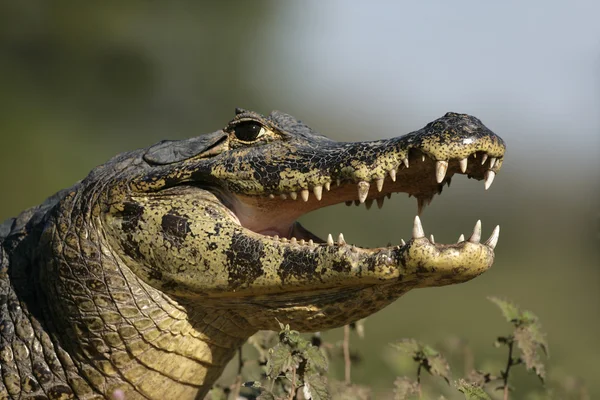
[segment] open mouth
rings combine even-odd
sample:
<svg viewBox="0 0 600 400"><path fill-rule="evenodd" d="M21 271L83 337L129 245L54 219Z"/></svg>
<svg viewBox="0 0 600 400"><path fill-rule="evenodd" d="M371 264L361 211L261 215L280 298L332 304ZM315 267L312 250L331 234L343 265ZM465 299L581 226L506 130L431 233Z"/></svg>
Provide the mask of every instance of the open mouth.
<svg viewBox="0 0 600 400"><path fill-rule="evenodd" d="M324 184L314 185L307 183L305 187L299 187L294 191L268 193L261 196L255 196L226 193L220 195L228 198L224 201L242 226L252 232L275 241L295 245L318 246L346 246L343 234L335 239L331 234L325 239L320 238L304 228L296 221L300 216L320 208L342 203L359 205L363 204L368 208L376 204L379 208L383 207L385 199L396 193L403 192L417 198L419 215L426 205L430 204L434 196L441 193L445 185L449 185L454 174L461 174L477 180L483 180L486 191L492 185L496 172L500 169L503 158L497 158L482 151L475 152L462 159L437 160L431 155L416 149L411 149L407 157L401 160L397 166L386 171L385 176L379 176L375 173L368 179L359 180L352 176L334 173ZM413 229L413 239L424 238L423 228L417 215ZM479 221L468 241L479 244L481 237L481 225ZM484 243L493 249L498 241L499 227L496 227L488 240Z"/></svg>

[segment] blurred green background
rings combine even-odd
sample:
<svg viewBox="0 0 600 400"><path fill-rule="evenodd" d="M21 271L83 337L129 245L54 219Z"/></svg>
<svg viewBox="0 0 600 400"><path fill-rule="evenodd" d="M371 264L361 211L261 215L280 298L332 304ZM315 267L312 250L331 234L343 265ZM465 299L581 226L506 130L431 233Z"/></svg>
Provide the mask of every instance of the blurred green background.
<svg viewBox="0 0 600 400"><path fill-rule="evenodd" d="M600 321L600 28L596 19L600 5L592 1L556 2L539 0L528 2L433 1L424 3L331 1L287 2L268 1L176 2L132 2L0 1L0 220L11 216L84 177L90 169L120 152L149 145L159 140L190 137L224 127L236 106L267 113L276 108L291 113L332 138L347 141L392 137L415 130L448 111L472 113L507 141L508 149L502 171L487 193L481 183L458 178L426 211L422 219L427 233L434 233L438 242L454 242L461 232L468 235L477 219L482 219L485 237L497 223L502 227L494 268L474 281L458 286L414 291L367 321L365 340L352 342L364 357L353 369L353 380L374 386L379 394L391 388L397 369L386 344L400 337L414 337L434 345L454 336L466 339L475 350L475 367L489 366L489 358L504 364L505 354L492 346L496 336L509 331L493 304L484 299L489 295L505 296L538 314L548 334L551 351L550 377L578 376L586 382L592 398L599 398ZM397 194L382 210L340 206L321 210L303 218L304 225L321 236L342 231L349 242L375 247L409 237L416 208L415 200ZM517 388L538 385L534 377L517 381ZM339 339L339 332L327 333L328 340ZM342 378L342 370L336 367L333 373Z"/></svg>

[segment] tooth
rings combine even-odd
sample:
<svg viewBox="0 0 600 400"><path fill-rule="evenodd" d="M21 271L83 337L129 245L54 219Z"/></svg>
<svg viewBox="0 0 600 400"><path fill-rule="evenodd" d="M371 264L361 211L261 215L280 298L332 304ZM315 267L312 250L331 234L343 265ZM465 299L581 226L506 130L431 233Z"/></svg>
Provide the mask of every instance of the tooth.
<svg viewBox="0 0 600 400"><path fill-rule="evenodd" d="M464 234L461 234L458 239L457 243L464 242L465 240Z"/></svg>
<svg viewBox="0 0 600 400"><path fill-rule="evenodd" d="M386 196L389 200L391 197L391 193L387 193Z"/></svg>
<svg viewBox="0 0 600 400"><path fill-rule="evenodd" d="M435 244L435 242L434 235L432 234L430 234L430 239L431 243Z"/></svg>
<svg viewBox="0 0 600 400"><path fill-rule="evenodd" d="M341 246L345 245L346 243L344 239L344 237L342 233L340 233L338 239L338 245Z"/></svg>
<svg viewBox="0 0 600 400"><path fill-rule="evenodd" d="M408 158L403 158L402 161L406 168L409 168L409 162Z"/></svg>
<svg viewBox="0 0 600 400"><path fill-rule="evenodd" d="M354 200L354 205L356 206L358 206L362 203L358 200Z"/></svg>
<svg viewBox="0 0 600 400"><path fill-rule="evenodd" d="M425 160L425 156L424 153L421 157L422 162L426 161Z"/></svg>
<svg viewBox="0 0 600 400"><path fill-rule="evenodd" d="M485 182L484 184L485 190L488 190L489 188L492 184L495 177L495 172L491 170L487 170L485 173Z"/></svg>
<svg viewBox="0 0 600 400"><path fill-rule="evenodd" d="M419 217L417 216L416 215L414 222L413 230L412 235L414 239L424 238L424 231Z"/></svg>
<svg viewBox="0 0 600 400"><path fill-rule="evenodd" d="M304 202L307 202L309 198L309 191L307 189L303 189L301 192L301 196Z"/></svg>
<svg viewBox="0 0 600 400"><path fill-rule="evenodd" d="M437 161L436 164L436 179L438 183L441 183L445 177L448 166L448 162L446 161Z"/></svg>
<svg viewBox="0 0 600 400"><path fill-rule="evenodd" d="M379 197L381 198L377 198L376 200L378 208L380 209L382 208L384 203L385 197Z"/></svg>
<svg viewBox="0 0 600 400"><path fill-rule="evenodd" d="M333 246L334 242L333 243L333 238L331 234L328 234L327 243L328 246Z"/></svg>
<svg viewBox="0 0 600 400"><path fill-rule="evenodd" d="M379 179L375 179L376 185L378 192L381 192L383 188L384 183L384 179L382 178L377 178Z"/></svg>
<svg viewBox="0 0 600 400"><path fill-rule="evenodd" d="M392 181L395 182L396 180L396 169L392 169L388 171L389 174Z"/></svg>
<svg viewBox="0 0 600 400"><path fill-rule="evenodd" d="M267 196L271 199L274 199L275 197L275 195L273 194L269 194L269 196Z"/></svg>
<svg viewBox="0 0 600 400"><path fill-rule="evenodd" d="M353 203L353 201L345 201L346 206L351 206Z"/></svg>
<svg viewBox="0 0 600 400"><path fill-rule="evenodd" d="M429 197L421 197L417 198L418 206L418 215L422 215L421 214L425 207L426 206L431 204L433 197L433 196Z"/></svg>
<svg viewBox="0 0 600 400"><path fill-rule="evenodd" d="M328 191L330 191L331 186L331 182L327 182L325 183L324 184L324 188Z"/></svg>
<svg viewBox="0 0 600 400"><path fill-rule="evenodd" d="M403 240L405 239L401 239L400 241L402 246L405 246L406 244L407 243Z"/></svg>
<svg viewBox="0 0 600 400"><path fill-rule="evenodd" d="M323 187L321 186L317 186L313 187L313 192L318 201L320 201L322 198Z"/></svg>
<svg viewBox="0 0 600 400"><path fill-rule="evenodd" d="M482 221L478 220L475 225L473 232L471 236L468 240L469 242L474 243L479 243L481 238L481 222Z"/></svg>
<svg viewBox="0 0 600 400"><path fill-rule="evenodd" d="M367 199L365 202L366 209L368 210L372 207L374 200L375 199Z"/></svg>
<svg viewBox="0 0 600 400"><path fill-rule="evenodd" d="M274 239L272 240L279 241L279 236L278 235L274 235L273 238Z"/></svg>
<svg viewBox="0 0 600 400"><path fill-rule="evenodd" d="M287 195L283 193L281 195L280 193L280 197L282 200L286 200L287 199Z"/></svg>
<svg viewBox="0 0 600 400"><path fill-rule="evenodd" d="M284 237L282 239L281 237L281 242L287 243L288 241L288 239Z"/></svg>
<svg viewBox="0 0 600 400"><path fill-rule="evenodd" d="M464 158L459 161L461 171L464 173L466 172L468 163L468 158Z"/></svg>
<svg viewBox="0 0 600 400"><path fill-rule="evenodd" d="M293 244L297 244L297 239L294 237L293 236L290 240L290 243Z"/></svg>
<svg viewBox="0 0 600 400"><path fill-rule="evenodd" d="M369 182L363 181L362 181L358 183L358 194L360 202L360 203L364 203L367 197L370 186Z"/></svg>
<svg viewBox="0 0 600 400"><path fill-rule="evenodd" d="M487 245L493 249L496 247L498 241L499 235L499 231L500 229L498 224L494 229L490 237L485 243Z"/></svg>
<svg viewBox="0 0 600 400"><path fill-rule="evenodd" d="M490 160L490 165L489 167L491 170L494 166L496 162L496 158L495 157L491 157Z"/></svg>
<svg viewBox="0 0 600 400"><path fill-rule="evenodd" d="M301 245L305 245L305 243L306 243L304 239L300 239L298 243Z"/></svg>
<svg viewBox="0 0 600 400"><path fill-rule="evenodd" d="M311 239L309 239L308 243L311 247L312 246L314 245L314 241Z"/></svg>
<svg viewBox="0 0 600 400"><path fill-rule="evenodd" d="M481 165L483 165L486 161L488 158L487 152L486 154L485 152L482 156L482 160Z"/></svg>
<svg viewBox="0 0 600 400"><path fill-rule="evenodd" d="M290 192L289 194L291 199L296 200L297 198L297 193L295 192Z"/></svg>

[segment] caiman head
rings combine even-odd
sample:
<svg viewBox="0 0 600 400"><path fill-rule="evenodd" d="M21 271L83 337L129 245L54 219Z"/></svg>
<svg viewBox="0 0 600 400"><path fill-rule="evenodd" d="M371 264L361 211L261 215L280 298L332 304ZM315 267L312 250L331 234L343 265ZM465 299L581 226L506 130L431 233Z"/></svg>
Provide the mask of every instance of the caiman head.
<svg viewBox="0 0 600 400"><path fill-rule="evenodd" d="M343 236L319 238L296 222L300 216L317 209L345 202L383 205L384 199L392 193L403 192L417 199L420 212L456 173L484 181L487 190L502 165L505 148L503 140L488 129L477 118L464 114L448 113L417 131L391 139L352 143L336 142L325 137L289 115L274 110L268 117L238 108L235 118L222 130L187 140L161 142L136 155L113 179L113 187L108 191L101 219L112 247L120 250L125 265L146 283L185 304L200 304L206 308L226 308L254 329L278 329L278 322L289 323L293 329L309 331L336 327L376 312L412 288L445 285L469 281L492 266L499 230L497 226L488 240L481 243L481 225L477 223L471 236L454 244L435 243L425 236L419 218L415 218L412 239L389 247L368 248L347 244Z"/></svg>

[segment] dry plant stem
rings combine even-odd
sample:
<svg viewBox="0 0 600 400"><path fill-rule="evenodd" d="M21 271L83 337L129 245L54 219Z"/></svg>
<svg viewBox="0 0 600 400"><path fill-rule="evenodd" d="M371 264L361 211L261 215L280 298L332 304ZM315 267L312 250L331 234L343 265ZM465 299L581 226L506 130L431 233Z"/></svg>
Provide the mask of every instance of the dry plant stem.
<svg viewBox="0 0 600 400"><path fill-rule="evenodd" d="M350 341L350 326L345 324L344 329L343 352L344 356L345 368L345 383L350 386L351 383L351 363L349 343Z"/></svg>
<svg viewBox="0 0 600 400"><path fill-rule="evenodd" d="M232 386L232 398L234 399L238 399L241 388L242 382L242 375L243 363L242 348L240 347L238 351L238 373L235 380L234 384Z"/></svg>
<svg viewBox="0 0 600 400"><path fill-rule="evenodd" d="M293 367L292 372L293 372L292 377L292 386L290 391L289 400L294 400L296 393L296 367Z"/></svg>
<svg viewBox="0 0 600 400"><path fill-rule="evenodd" d="M506 369L503 373L503 375L502 373L504 386L503 387L504 393L503 400L508 400L509 398L509 390L508 381L509 373L510 369L513 364L512 354L513 350L513 345L514 341L510 340L508 345L509 347L509 351Z"/></svg>
<svg viewBox="0 0 600 400"><path fill-rule="evenodd" d="M423 364L419 363L417 371L417 387L418 395L419 399L422 399L422 395L421 376L421 371L422 365Z"/></svg>

